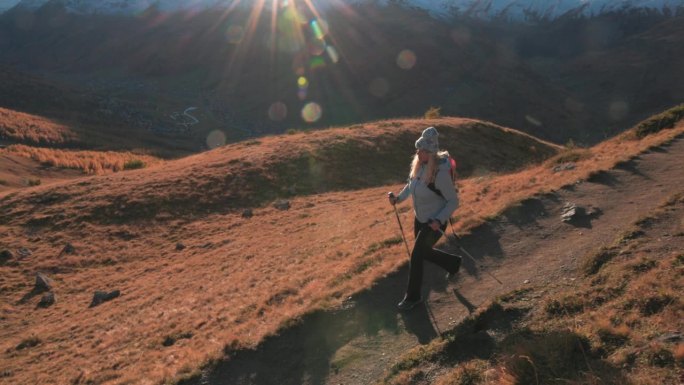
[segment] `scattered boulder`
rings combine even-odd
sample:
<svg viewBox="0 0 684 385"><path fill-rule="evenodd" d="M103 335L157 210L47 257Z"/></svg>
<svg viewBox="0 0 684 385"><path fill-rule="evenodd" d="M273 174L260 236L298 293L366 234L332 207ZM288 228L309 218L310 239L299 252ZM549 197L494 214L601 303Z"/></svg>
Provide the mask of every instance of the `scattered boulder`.
<svg viewBox="0 0 684 385"><path fill-rule="evenodd" d="M25 339L20 342L15 348L17 350L21 350L34 347L38 345L42 342L41 339L35 336L31 336L31 337Z"/></svg>
<svg viewBox="0 0 684 385"><path fill-rule="evenodd" d="M576 222L582 220L586 220L598 217L602 212L600 209L592 206L585 208L577 205L574 203L568 202L562 207L561 220L564 222L569 223Z"/></svg>
<svg viewBox="0 0 684 385"><path fill-rule="evenodd" d="M104 291L95 291L92 301L89 307L94 307L111 300L116 298L120 296L120 292L119 290L115 290L113 291L108 293Z"/></svg>
<svg viewBox="0 0 684 385"><path fill-rule="evenodd" d="M288 210L291 206L289 201L287 200L278 200L273 204L276 209L283 210Z"/></svg>
<svg viewBox="0 0 684 385"><path fill-rule="evenodd" d="M26 257L30 256L33 253L28 249L23 247L19 249L18 248L17 252L19 256L23 258Z"/></svg>
<svg viewBox="0 0 684 385"><path fill-rule="evenodd" d="M252 209L245 209L242 213L242 217L245 218L251 218L253 216L253 212Z"/></svg>
<svg viewBox="0 0 684 385"><path fill-rule="evenodd" d="M176 245L176 250L179 251L184 250L186 247L183 243L179 242Z"/></svg>
<svg viewBox="0 0 684 385"><path fill-rule="evenodd" d="M568 202L563 206L561 216L561 220L564 222L570 222L580 216L584 213L584 209L578 206L573 203Z"/></svg>
<svg viewBox="0 0 684 385"><path fill-rule="evenodd" d="M572 170L576 168L576 166L574 162L567 162L554 167L553 170L553 172L558 172Z"/></svg>
<svg viewBox="0 0 684 385"><path fill-rule="evenodd" d="M35 283L33 291L36 293L40 293L53 290L52 289L52 280L44 274L40 273L36 273L36 276Z"/></svg>
<svg viewBox="0 0 684 385"><path fill-rule="evenodd" d="M55 302L55 298L54 293L50 292L48 292L43 295L41 299L37 305L37 307L42 308L46 308L54 304Z"/></svg>
<svg viewBox="0 0 684 385"><path fill-rule="evenodd" d="M61 254L74 254L76 251L75 247L70 243L67 243L64 247L61 252Z"/></svg>
<svg viewBox="0 0 684 385"><path fill-rule="evenodd" d="M13 258L14 256L11 251L7 250L2 250L4 251L0 252L0 265L2 265L4 264Z"/></svg>

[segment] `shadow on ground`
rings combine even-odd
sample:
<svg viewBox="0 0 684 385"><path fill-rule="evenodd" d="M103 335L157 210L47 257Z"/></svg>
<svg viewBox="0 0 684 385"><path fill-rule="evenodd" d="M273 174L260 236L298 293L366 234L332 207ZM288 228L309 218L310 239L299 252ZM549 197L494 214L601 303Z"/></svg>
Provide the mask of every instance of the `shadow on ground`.
<svg viewBox="0 0 684 385"><path fill-rule="evenodd" d="M254 350L242 350L228 353L230 358L204 370L201 375L178 383L183 385L228 384L234 385L245 384L256 385L323 384L335 368L330 365L336 352L358 336L374 336L381 332L391 333L399 333L399 313L394 304L401 299L409 269L405 267L378 283L371 289L360 294L340 310L325 312L321 311L305 316L300 323L285 330L279 335L267 339ZM416 335L420 343L427 343L437 336L425 306L418 306L410 312L401 315L408 331Z"/></svg>

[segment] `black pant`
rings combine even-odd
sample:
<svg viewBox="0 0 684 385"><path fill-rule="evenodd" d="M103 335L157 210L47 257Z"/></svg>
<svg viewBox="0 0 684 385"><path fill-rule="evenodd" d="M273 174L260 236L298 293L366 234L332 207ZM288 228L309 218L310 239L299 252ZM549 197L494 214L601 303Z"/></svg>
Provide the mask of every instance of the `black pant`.
<svg viewBox="0 0 684 385"><path fill-rule="evenodd" d="M408 284L406 294L406 298L410 300L418 300L421 296L420 292L423 276L423 261L427 260L441 267L451 273L456 273L460 263L460 257L438 250L432 248L442 235L439 231L435 231L430 228L427 223L422 223L415 219L414 222L414 234L416 238L411 256L409 276ZM440 226L443 232L446 228L446 224Z"/></svg>

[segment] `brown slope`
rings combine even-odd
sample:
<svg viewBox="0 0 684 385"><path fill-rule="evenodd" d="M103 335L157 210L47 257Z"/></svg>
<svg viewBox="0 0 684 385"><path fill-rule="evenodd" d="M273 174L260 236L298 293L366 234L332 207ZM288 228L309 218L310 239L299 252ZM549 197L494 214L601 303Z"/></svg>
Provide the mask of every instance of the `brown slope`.
<svg viewBox="0 0 684 385"><path fill-rule="evenodd" d="M388 188L384 183L402 180L405 175L414 140L426 124L436 124L442 133L444 147L461 142L454 150L471 156L459 158L465 170L474 169L473 161L497 169L515 168L556 152L556 148L514 131L479 122L457 119L381 122L358 127L261 139L260 143L242 143L153 168L81 180L6 194L0 200L0 248L14 254L0 266L0 295L3 299L2 364L10 374L8 380L26 383L66 383L77 380L113 383L175 377L193 370L208 357L217 357L225 344L234 341L235 346L253 346L291 320L308 311L335 303L403 263L400 254L375 260L377 250L396 246L396 232L384 224L388 208L377 203ZM257 199L226 201L224 194L236 194L245 189L253 193L263 186L223 182L225 175L237 169L257 170L279 182L285 174L279 162L292 163L291 157L325 148L320 158L339 167L319 188L351 190L354 183L374 188L294 197L289 212L267 207L257 208L253 219L244 219L236 208ZM57 303L47 309L35 309L40 297L30 290L35 271L45 271L53 278ZM94 290L121 290L122 296L114 302L88 309ZM376 161L379 171L365 165L370 174L359 176L342 172L363 162ZM39 340L37 347L17 349L21 342ZM256 164L254 168L236 166L234 160ZM372 180L367 176L386 171L384 179ZM67 242L75 247L74 253L61 252ZM533 144L537 152L528 155Z"/></svg>
<svg viewBox="0 0 684 385"><path fill-rule="evenodd" d="M40 145L56 146L60 147L71 144L77 143L77 136L70 127L55 122L39 116L24 113L0 107L0 144L17 143Z"/></svg>
<svg viewBox="0 0 684 385"><path fill-rule="evenodd" d="M451 151L459 162L459 173L463 176L496 172L508 172L546 159L558 152L558 147L516 131L479 121L455 118L386 121L277 137L269 137L231 145L148 169L109 177L88 182L67 184L58 188L37 190L32 193L34 199L56 195L68 215L46 222L54 226L74 225L81 220L97 223L127 223L159 216L180 218L258 206L275 199L340 190L352 190L399 182L405 179L405 168L414 150L413 143L425 126L435 125L442 134L441 146ZM16 222L31 219L9 209L2 214ZM11 206L22 201L26 196L16 196L4 202ZM88 201L74 210L72 202ZM91 185L88 189L82 187L83 183Z"/></svg>
<svg viewBox="0 0 684 385"><path fill-rule="evenodd" d="M2 315L5 326L0 334L0 358L8 376L1 379L17 383L63 383L76 382L117 383L149 381L157 382L190 374L210 357L221 357L225 347L253 346L310 310L342 304L343 300L405 264L404 250L384 194L389 189L397 190L398 185L383 185L355 191L331 192L292 198L290 211L280 211L270 207L257 208L252 219L242 218L239 211L227 210L213 213L189 212L179 217L168 209L147 220L138 220L129 213L110 224L88 213L127 186L139 189L130 191L141 209L154 204L160 192L143 186L143 176L158 189L164 175L159 168L65 183L55 188L40 187L0 198L0 244L15 254L1 266L0 291L3 301ZM476 209L461 215L462 224L499 211L511 199L568 182L587 172L587 167L599 167L639 148L643 149L671 134L681 133L682 129L666 130L638 142L617 140L567 174L553 174L545 164L515 174L491 175L465 180L462 189L463 206ZM186 177L204 179L204 172L230 160L207 162L206 153L166 165L167 177L178 178L180 171L192 164ZM34 271L46 271L53 279L57 303L46 309L36 309L38 297L31 289ZM260 152L245 144L235 148L240 159L300 150L304 145L287 136L283 142L299 143L297 147L279 145L276 138L263 139ZM121 290L121 297L96 307L88 308L94 290ZM67 241L75 247L74 252L61 252ZM414 127L409 146L425 122ZM406 162L391 165L405 173ZM377 128L379 132L397 129L390 126ZM402 210L404 220L408 219L409 210ZM86 211L79 221L71 219ZM502 139L500 146L514 143Z"/></svg>
<svg viewBox="0 0 684 385"><path fill-rule="evenodd" d="M75 170L67 170L45 167L38 162L24 157L5 153L0 150L0 194L12 190L19 188L25 188L32 184L40 182L41 185L46 185L70 179L78 178L83 176L82 172Z"/></svg>

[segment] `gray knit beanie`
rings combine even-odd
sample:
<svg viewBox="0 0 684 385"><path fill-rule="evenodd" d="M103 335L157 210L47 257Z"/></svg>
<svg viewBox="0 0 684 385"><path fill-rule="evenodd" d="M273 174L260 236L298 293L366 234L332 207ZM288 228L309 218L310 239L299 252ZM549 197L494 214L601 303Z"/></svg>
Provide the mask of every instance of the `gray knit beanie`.
<svg viewBox="0 0 684 385"><path fill-rule="evenodd" d="M427 151L431 153L437 153L439 148L438 142L438 138L439 134L435 128L431 126L427 128L423 131L421 136L415 143L416 149L421 149Z"/></svg>

